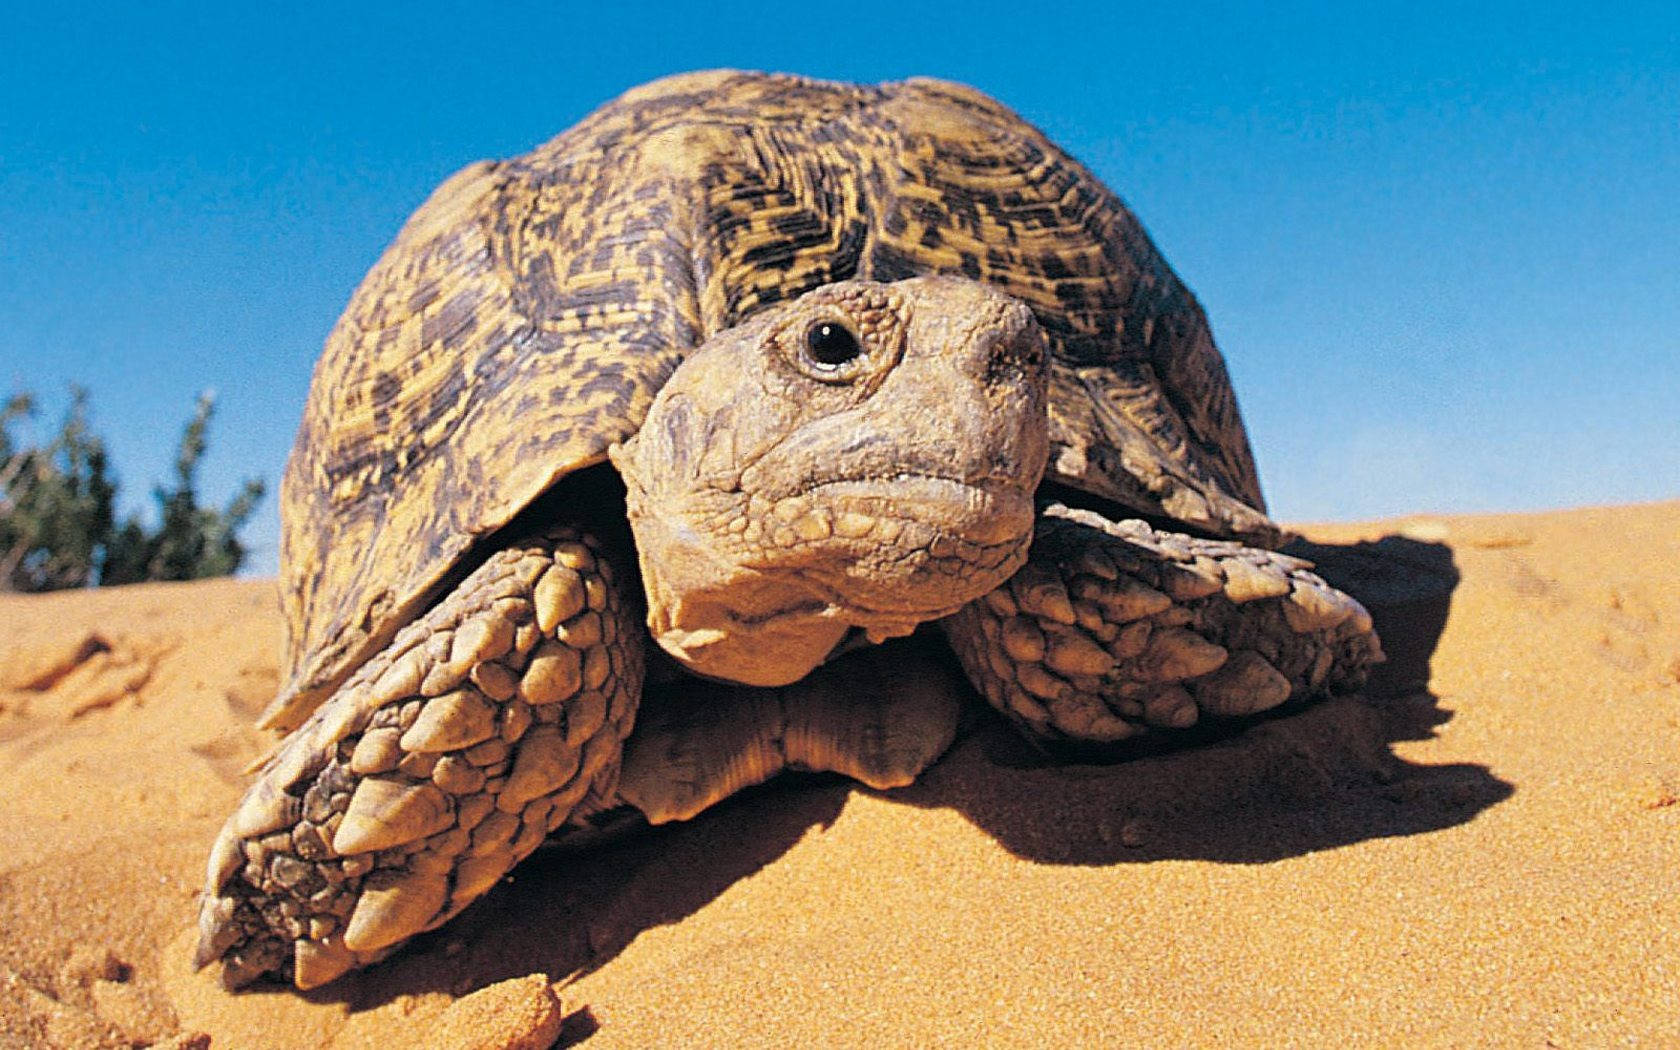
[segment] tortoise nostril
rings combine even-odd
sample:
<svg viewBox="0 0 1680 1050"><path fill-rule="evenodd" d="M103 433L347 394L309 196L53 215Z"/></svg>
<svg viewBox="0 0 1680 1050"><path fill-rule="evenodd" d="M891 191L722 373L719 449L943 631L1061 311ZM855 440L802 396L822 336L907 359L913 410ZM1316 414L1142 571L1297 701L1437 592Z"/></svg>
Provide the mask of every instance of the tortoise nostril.
<svg viewBox="0 0 1680 1050"><path fill-rule="evenodd" d="M1029 311L1020 306L1019 313L1012 311L1001 324L982 336L981 345L987 381L1013 383L1034 380L1043 373L1046 353L1043 333Z"/></svg>

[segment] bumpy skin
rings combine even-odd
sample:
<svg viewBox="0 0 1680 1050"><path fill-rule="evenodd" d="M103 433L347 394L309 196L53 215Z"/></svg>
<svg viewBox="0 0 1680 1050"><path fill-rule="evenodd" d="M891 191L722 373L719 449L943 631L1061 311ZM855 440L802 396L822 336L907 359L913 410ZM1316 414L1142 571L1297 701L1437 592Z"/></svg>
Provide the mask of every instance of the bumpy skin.
<svg viewBox="0 0 1680 1050"><path fill-rule="evenodd" d="M1006 584L942 623L969 678L990 702L1035 739L1086 744L1114 743L1153 730L1185 729L1202 719L1243 716L1270 709L1290 699L1356 688L1382 654L1368 614L1355 600L1325 584L1304 561L1261 549L1156 530L1141 521L1110 522L1095 514L1054 505L1041 517L1029 563Z"/></svg>
<svg viewBox="0 0 1680 1050"><path fill-rule="evenodd" d="M401 940L442 923L486 890L567 820L581 820L614 795L622 748L640 698L644 656L636 595L625 592L601 546L585 532L559 529L497 552L442 602L402 632L278 748L265 764L213 847L200 919L199 965L223 958L223 981L234 987L267 970L284 969L300 988L315 987L377 958Z"/></svg>
<svg viewBox="0 0 1680 1050"><path fill-rule="evenodd" d="M513 160L475 164L450 179L419 209L362 284L326 343L284 479L281 590L288 626L287 677L264 722L289 729L435 598L435 588L477 540L502 526L559 478L603 459L608 447L636 433L657 391L692 348L772 305L841 279L893 281L918 274L963 274L1006 292L1030 306L1049 336L1050 477L1136 512L1267 545L1274 541L1237 405L1203 312L1120 200L1077 162L998 102L962 85L918 79L874 87L726 71L675 76L631 91L540 148Z"/></svg>

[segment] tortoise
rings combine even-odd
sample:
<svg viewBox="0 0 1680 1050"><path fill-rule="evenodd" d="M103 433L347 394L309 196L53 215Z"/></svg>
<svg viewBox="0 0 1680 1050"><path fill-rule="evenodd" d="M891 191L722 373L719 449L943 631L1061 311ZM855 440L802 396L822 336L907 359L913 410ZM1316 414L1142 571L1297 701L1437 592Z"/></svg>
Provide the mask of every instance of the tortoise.
<svg viewBox="0 0 1680 1050"><path fill-rule="evenodd" d="M229 988L273 970L306 989L329 982L454 916L545 840L629 814L653 823L682 819L785 768L838 772L880 789L907 784L950 745L970 686L1034 742L1101 749L1359 684L1380 651L1367 612L1278 547L1231 384L1201 308L1121 201L1091 173L1003 105L966 86L924 78L872 86L723 70L669 77L630 91L524 157L472 165L447 180L415 213L355 293L321 355L282 486L286 678L261 722L286 731L213 845L199 920L198 966L219 960ZM946 645L969 684L950 676L926 646Z"/></svg>

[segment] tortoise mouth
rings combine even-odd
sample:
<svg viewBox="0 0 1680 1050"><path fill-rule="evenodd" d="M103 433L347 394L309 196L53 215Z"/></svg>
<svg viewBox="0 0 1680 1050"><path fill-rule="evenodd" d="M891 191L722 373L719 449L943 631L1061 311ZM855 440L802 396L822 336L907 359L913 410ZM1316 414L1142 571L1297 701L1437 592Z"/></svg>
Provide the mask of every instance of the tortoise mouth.
<svg viewBox="0 0 1680 1050"><path fill-rule="evenodd" d="M737 491L722 506L716 499L664 510L634 505L631 511L649 604L649 627L661 646L696 674L757 685L780 685L801 678L855 627L876 641L910 633L918 624L948 615L1000 585L1023 564L1032 538L1036 504L1019 482L961 481L948 477L910 474L825 480L774 502Z"/></svg>
<svg viewBox="0 0 1680 1050"><path fill-rule="evenodd" d="M854 606L902 609L927 603L918 580L937 579L944 591L963 590L962 579L973 574L986 575L1030 539L1035 510L1033 493L1016 479L962 480L948 476L908 472L887 476L871 475L820 480L768 504L768 513L748 511L726 542L742 565L756 569L793 570L822 581Z"/></svg>
<svg viewBox="0 0 1680 1050"><path fill-rule="evenodd" d="M1031 491L1023 488L1017 480L1006 478L960 479L944 476L908 472L888 477L843 478L814 484L805 493L802 500L828 508L837 532L843 536L862 527L862 518L870 522L869 535L888 543L898 540L904 527L918 533L917 524L933 530L926 542L936 545L941 538L957 545L981 549L1014 544L1031 525L1034 508ZM780 517L782 503L775 512Z"/></svg>
<svg viewBox="0 0 1680 1050"><path fill-rule="evenodd" d="M1035 510L1033 494L1016 480L960 480L946 476L905 473L888 477L870 476L825 480L771 504L769 513L748 520L746 527L725 541L731 555L744 569L787 579L850 624L866 627L913 624L947 615L1001 583L1023 560L1032 535Z"/></svg>

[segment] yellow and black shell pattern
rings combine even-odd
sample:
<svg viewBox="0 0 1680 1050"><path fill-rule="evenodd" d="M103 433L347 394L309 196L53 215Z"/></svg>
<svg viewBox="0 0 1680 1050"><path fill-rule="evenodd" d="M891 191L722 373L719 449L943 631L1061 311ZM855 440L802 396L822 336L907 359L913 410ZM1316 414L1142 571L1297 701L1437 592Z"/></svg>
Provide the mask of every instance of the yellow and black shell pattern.
<svg viewBox="0 0 1680 1050"><path fill-rule="evenodd" d="M871 86L722 70L675 76L630 91L524 157L471 165L445 182L413 216L361 284L326 342L282 484L282 599L288 627L287 678L264 721L291 727L420 610L467 552L566 474L604 460L606 447L635 433L658 389L689 350L764 307L833 281L953 273L987 282L1026 301L1049 334L1053 349L1050 478L1130 509L1220 536L1275 543L1232 387L1202 310L1119 199L1092 174L1004 106L967 86L922 79Z"/></svg>

